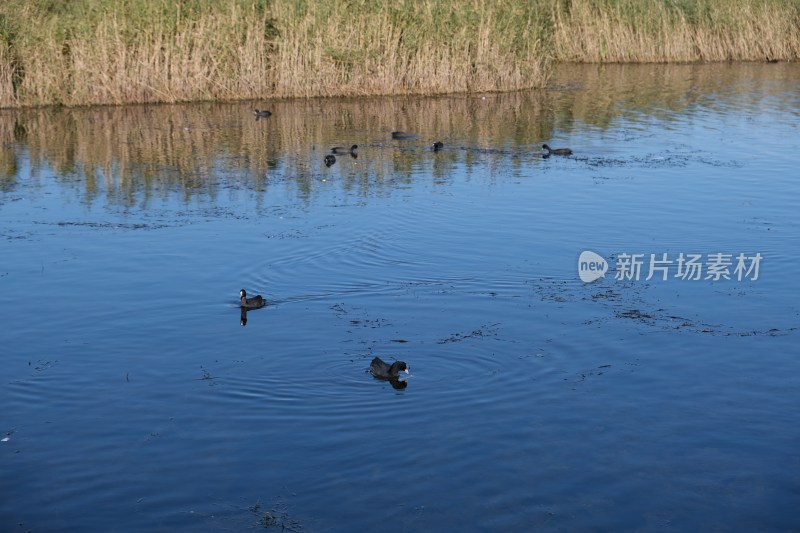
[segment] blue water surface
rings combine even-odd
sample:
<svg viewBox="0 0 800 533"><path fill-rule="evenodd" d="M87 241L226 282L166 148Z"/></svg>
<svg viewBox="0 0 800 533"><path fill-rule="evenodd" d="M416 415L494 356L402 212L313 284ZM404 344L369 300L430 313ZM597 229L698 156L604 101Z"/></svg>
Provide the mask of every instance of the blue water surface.
<svg viewBox="0 0 800 533"><path fill-rule="evenodd" d="M800 529L800 372L797 251L800 196L800 66L789 64L564 67L546 91L493 95L270 102L274 116L254 121L251 103L60 110L2 111L2 179L0 189L0 531L231 531L267 529L298 531L788 531ZM729 280L675 278L679 254L730 254ZM374 356L407 361L411 371L402 388L372 378L366 369ZM587 249L607 260L609 272L591 284L579 279L578 256ZM615 267L623 254L643 254L644 269L637 278L617 279ZM268 299L268 306L242 315L237 299L241 288ZM733 268L737 254L762 257L757 270L738 280ZM358 157L340 156L330 169L322 161L331 146L359 144ZM667 279L646 276L650 254L671 261ZM543 143L573 148L573 156L542 158ZM398 142L390 137L396 129L418 135ZM429 149L435 139L446 143L439 153Z"/></svg>

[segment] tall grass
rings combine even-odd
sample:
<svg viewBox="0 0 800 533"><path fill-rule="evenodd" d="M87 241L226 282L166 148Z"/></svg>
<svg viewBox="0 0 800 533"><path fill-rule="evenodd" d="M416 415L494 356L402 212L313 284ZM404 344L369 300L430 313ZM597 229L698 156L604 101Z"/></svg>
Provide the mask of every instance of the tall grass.
<svg viewBox="0 0 800 533"><path fill-rule="evenodd" d="M602 62L749 59L797 59L800 55L800 2L785 0L485 0L454 2L435 0L231 0L223 3L209 0L4 0L0 5L0 107L52 104L68 105L246 99L266 97L401 94L511 90L545 85L552 61Z"/></svg>
<svg viewBox="0 0 800 533"><path fill-rule="evenodd" d="M274 62L274 94L279 96L346 95L461 92L466 91L488 91L532 87L544 83L547 63L540 39L546 18L529 3L509 0L455 3L432 0L397 0L393 1L330 2L312 3L300 13L292 3L276 2L272 12L279 24L280 38L276 43Z"/></svg>
<svg viewBox="0 0 800 533"><path fill-rule="evenodd" d="M543 16L528 4L511 0L464 3L460 5L431 0L331 0L324 2L296 2L289 0L216 2L197 0L179 3L133 0L117 3L107 0L87 0L72 3L41 0L6 0L0 11L0 106L55 104L162 102L292 96L362 95L504 90L542 85L547 67L539 39Z"/></svg>
<svg viewBox="0 0 800 533"><path fill-rule="evenodd" d="M556 59L562 61L591 62L674 62L775 59L790 60L800 58L800 3L792 0L767 0L754 2L745 0L571 0L558 3L554 10L553 39Z"/></svg>
<svg viewBox="0 0 800 533"><path fill-rule="evenodd" d="M252 97L269 84L267 66L270 38L274 34L265 10L243 3L224 3L225 7L216 8L199 2L163 3L132 0L118 3L88 0L81 2L52 2L53 7L45 8L46 2L23 2L6 17L6 49L4 65L13 73L5 77L6 87L0 89L1 105L120 103L238 98ZM11 81L12 101L6 99L9 92L8 81Z"/></svg>

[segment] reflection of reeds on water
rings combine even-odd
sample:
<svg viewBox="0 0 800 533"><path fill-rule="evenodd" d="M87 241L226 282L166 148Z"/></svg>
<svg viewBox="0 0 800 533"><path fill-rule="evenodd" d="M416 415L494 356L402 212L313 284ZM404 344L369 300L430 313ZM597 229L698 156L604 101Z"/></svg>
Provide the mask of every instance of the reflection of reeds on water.
<svg viewBox="0 0 800 533"><path fill-rule="evenodd" d="M252 105L228 104L162 105L91 109L77 108L7 111L0 125L0 177L5 191L14 189L22 165L19 158L28 157L35 175L45 166L53 167L58 177L82 176L86 201L103 193L112 203L145 205L151 197L214 197L225 189L265 190L275 186L294 190L300 199L309 199L324 180L360 194L382 195L419 176L419 169L424 168L434 184L447 185L455 173L478 164L490 174L506 174L526 165L536 165L542 142L570 142L570 134L588 125L604 129L621 117L636 121L641 114L662 119L720 105L756 105L741 99L756 98L740 91L743 79L764 89L759 93L776 95L769 105L777 106L793 92L787 90L796 65L718 65L608 65L563 67L553 76L550 89L496 94L483 98L470 96L284 100L273 102L271 118L260 120L253 118ZM358 159L342 155L330 169L322 161L333 146L359 145ZM418 134L415 139L393 140L390 132L400 130ZM432 141L444 141L444 150L432 152ZM786 103L787 108L797 107L797 100Z"/></svg>
<svg viewBox="0 0 800 533"><path fill-rule="evenodd" d="M345 189L377 194L409 179L424 158L433 162L433 170L444 183L455 162L503 160L505 156L491 152L499 138L525 145L548 134L546 122L539 118L546 92L500 94L487 98L398 98L334 100L318 99L273 102L273 115L267 120L255 120L249 106L230 104L165 105L91 109L81 108L26 110L15 113L17 123L25 128L24 152L34 169L51 166L58 177L83 176L88 199L102 193L116 203L131 204L181 191L187 198L198 195L215 196L221 187L240 187L259 190L280 184L296 188L298 196L307 197L320 178L337 178ZM340 156L336 165L327 170L322 160L332 146L359 144L359 157ZM431 158L430 142L440 139L457 139L457 144ZM392 140L390 132L401 127L419 134L418 139L400 142ZM8 156L7 175L13 181L21 151ZM15 146L13 120L2 129L3 142ZM479 156L460 149L463 145L487 151ZM498 112L507 120L497 121Z"/></svg>
<svg viewBox="0 0 800 533"><path fill-rule="evenodd" d="M744 107L753 105L766 96L779 97L769 105L796 108L798 103L796 93L788 89L800 70L796 64L768 65L761 63L716 64L608 65L561 65L548 86L555 93L552 97L553 104L563 112L554 118L553 128L566 129L575 122L606 128L613 120L625 117L630 118L642 114L668 120L675 115L685 113L695 107L708 108L729 105Z"/></svg>

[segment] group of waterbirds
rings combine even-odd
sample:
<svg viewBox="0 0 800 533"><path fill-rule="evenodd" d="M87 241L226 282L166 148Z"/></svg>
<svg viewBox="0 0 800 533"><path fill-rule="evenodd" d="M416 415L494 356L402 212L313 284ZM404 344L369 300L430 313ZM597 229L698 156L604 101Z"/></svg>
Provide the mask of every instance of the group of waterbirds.
<svg viewBox="0 0 800 533"><path fill-rule="evenodd" d="M400 372L409 373L408 366L404 361L395 361L391 365L376 357L371 361L369 372L377 379L389 381L394 388L402 388L406 387L406 382L399 379ZM244 318L247 310L259 309L267 305L267 301L260 295L248 297L245 289L240 289L240 306ZM324 156L324 164L329 167L336 163L336 155L350 155L353 159L357 157L358 145L354 144L349 148L338 146L331 148L330 153ZM573 151L568 148L551 149L547 144L543 144L541 148L547 152L542 157L548 157L552 155L561 155L565 156L572 155ZM399 131L391 132L391 138L395 140L415 139L418 135ZM268 117L272 115L271 111L255 109L254 114L256 119ZM433 151L438 152L444 148L444 142L436 141L430 146ZM246 319L242 318L242 325L246 324Z"/></svg>
<svg viewBox="0 0 800 533"><path fill-rule="evenodd" d="M390 364L386 363L380 357L374 357L370 364L369 371L375 379L389 381L395 389L404 388L408 384L400 379L400 371L409 374L409 366L403 361L395 361ZM246 312L250 310L264 308L267 304L267 300L260 295L248 297L245 289L240 289L240 306L242 313L242 325L246 325Z"/></svg>
<svg viewBox="0 0 800 533"><path fill-rule="evenodd" d="M353 158L357 158L358 145L354 144L349 148L339 146L331 148L331 153L324 157L324 163L328 168L336 163L336 155L349 155ZM400 131L395 131L391 133L391 138L395 140L402 140L416 138L415 134L408 133ZM439 151L444 147L444 143L440 141L436 141L431 145L432 151Z"/></svg>
<svg viewBox="0 0 800 533"><path fill-rule="evenodd" d="M349 149L344 147L333 147L330 153L324 157L324 162L327 167L333 166L336 162L336 155L349 155L355 159L357 156L358 145L353 144ZM553 155L565 156L572 155L573 151L569 148L558 148L554 149L550 148L548 144L543 144L542 148L545 152L542 157L547 158ZM399 140L412 139L417 135L400 131L395 131L391 133L392 139ZM438 152L444 148L444 143L440 141L436 141L430 146L434 152Z"/></svg>
<svg viewBox="0 0 800 533"><path fill-rule="evenodd" d="M400 372L409 373L408 366L404 361L398 361L388 364L378 357L374 357L368 371L377 379L389 381L394 388L402 388L406 387L406 382L399 379ZM242 316L246 317L246 310L260 309L268 303L260 294L249 298L244 288L240 292L240 306L242 310ZM330 153L324 156L324 163L328 168L336 163L336 155L349 155L353 158L357 158L358 144L353 144L349 148L338 146L331 148ZM541 148L547 152L542 157L548 157L552 155L570 155L574 152L568 148L551 149L547 144L543 144ZM401 131L392 131L391 138L395 140L404 140L416 138L416 134L408 133ZM270 117L272 113L266 110L253 109L256 119ZM433 151L438 152L444 148L444 142L436 141L430 146ZM242 318L242 325L246 324L246 319Z"/></svg>
<svg viewBox="0 0 800 533"><path fill-rule="evenodd" d="M358 146L354 144L351 148L335 147L331 149L331 154L324 156L324 162L327 167L333 166L336 162L336 155L349 155L355 159L357 156L357 150ZM554 149L550 148L548 144L543 144L542 149L546 151L541 157L547 158L553 155L567 156L574 154L570 148L558 148ZM411 138L415 135L397 131L399 132L392 132L392 138L398 140ZM436 141L430 146L434 152L438 152L444 148L444 143L440 141Z"/></svg>
<svg viewBox="0 0 800 533"><path fill-rule="evenodd" d="M353 158L357 158L358 145L354 144L349 148L339 146L331 148L330 154L325 155L324 160L325 167L330 167L336 163L336 155L349 155ZM552 155L561 155L565 156L574 154L572 150L568 148L560 148L552 149L547 144L543 144L542 149L546 151L542 157L546 158ZM403 140L417 138L416 134L399 131L392 131L391 138L395 140ZM273 114L267 110L254 109L254 114L256 119L269 117ZM433 151L438 152L444 148L444 143L440 141L436 141L430 146Z"/></svg>

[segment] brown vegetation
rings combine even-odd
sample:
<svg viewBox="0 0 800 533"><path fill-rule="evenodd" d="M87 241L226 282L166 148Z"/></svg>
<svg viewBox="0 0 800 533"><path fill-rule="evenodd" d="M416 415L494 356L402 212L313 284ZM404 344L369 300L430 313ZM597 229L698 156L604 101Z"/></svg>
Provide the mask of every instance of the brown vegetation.
<svg viewBox="0 0 800 533"><path fill-rule="evenodd" d="M0 107L168 102L347 95L424 94L510 90L544 86L553 62L648 62L789 59L800 58L800 4L787 0L651 0L563 0L448 2L432 0L330 0L300 3L288 0L260 0L157 2L145 0L58 2L45 0L5 0L0 7Z"/></svg>
<svg viewBox="0 0 800 533"><path fill-rule="evenodd" d="M790 60L800 58L800 4L777 0L758 2L730 0L687 0L675 2L643 2L639 0L571 0L563 8L554 10L555 21L553 35L555 56L558 61L591 62L680 62L736 60L755 61L768 59Z"/></svg>

